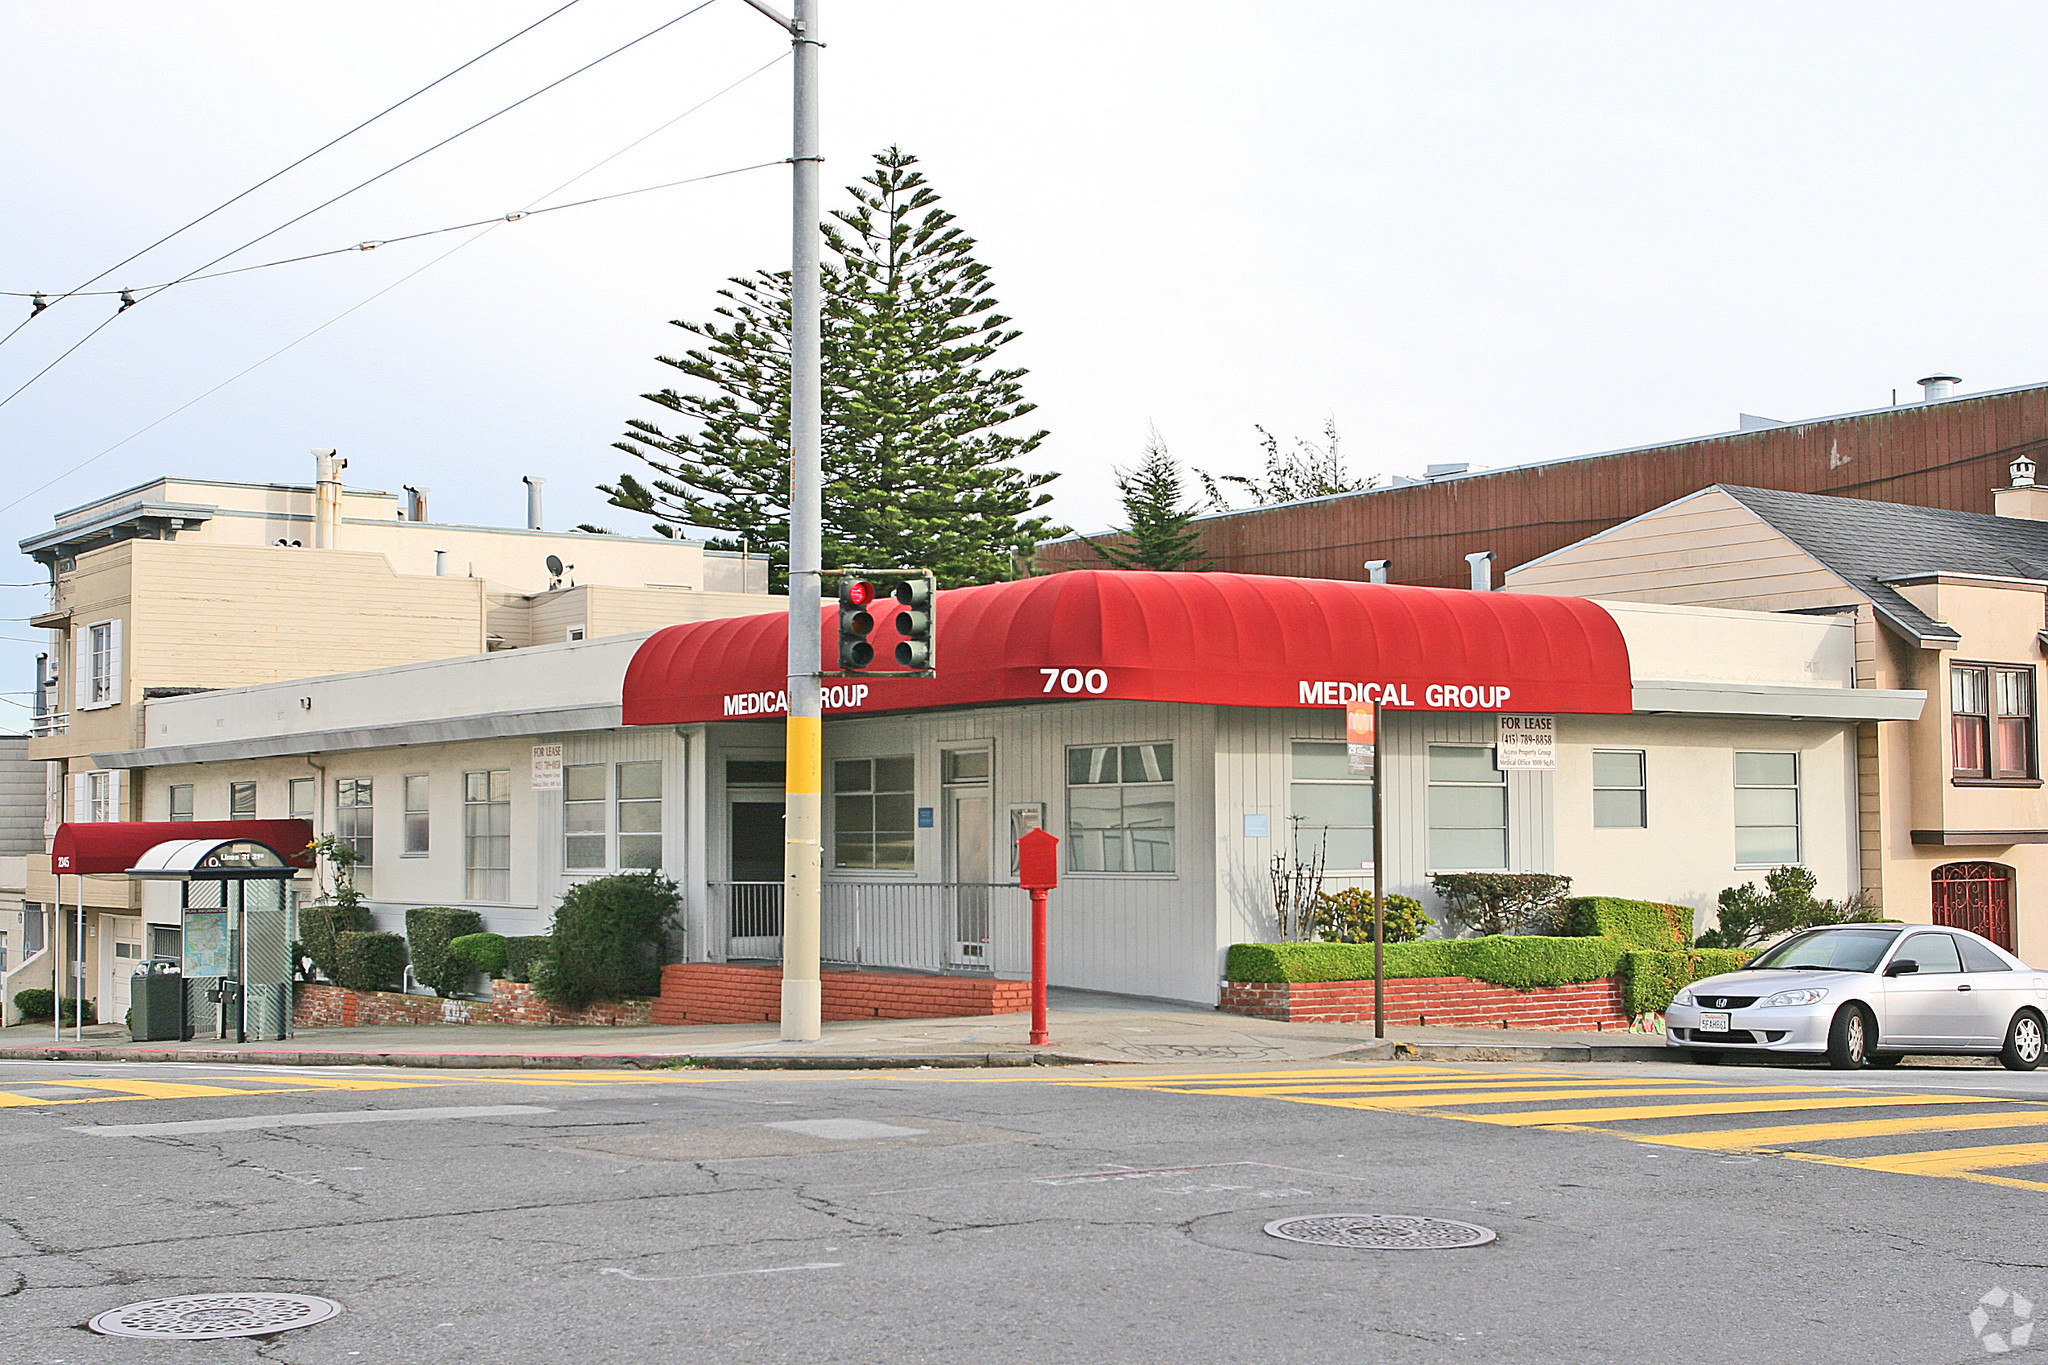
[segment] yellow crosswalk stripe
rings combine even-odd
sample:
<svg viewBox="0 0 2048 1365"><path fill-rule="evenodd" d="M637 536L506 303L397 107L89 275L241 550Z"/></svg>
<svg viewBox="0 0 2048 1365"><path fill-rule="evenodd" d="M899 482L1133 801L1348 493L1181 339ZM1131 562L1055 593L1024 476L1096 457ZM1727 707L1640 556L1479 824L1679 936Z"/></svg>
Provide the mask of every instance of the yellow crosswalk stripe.
<svg viewBox="0 0 2048 1365"><path fill-rule="evenodd" d="M1887 1095L1834 1098L1785 1099L1764 1101L1636 1106L1539 1111L1489 1115L1449 1115L1475 1122L1507 1126L1539 1126L1559 1124L1592 1124L1624 1120L1861 1108L2010 1103L1996 1098L1923 1095ZM1307 1103L1340 1103L1344 1101L1311 1101ZM1369 1102L1358 1107L1373 1107Z"/></svg>
<svg viewBox="0 0 2048 1365"><path fill-rule="evenodd" d="M1299 1085L1272 1085L1256 1084L1191 1087L1177 1086L1153 1086L1144 1088L1173 1093L1284 1098L1329 1095L1394 1095L1431 1089L1445 1094L1500 1095L1503 1102L1519 1097L1517 1093L1568 1086L1576 1096L1639 1093L1752 1093L1781 1090L1822 1090L1814 1086L1735 1087L1727 1083L1687 1080L1578 1078L1554 1076L1536 1078L1468 1083L1455 1078L1431 1078L1380 1084L1315 1083Z"/></svg>
<svg viewBox="0 0 2048 1365"><path fill-rule="evenodd" d="M1349 1098L1306 1095L1281 1097L1304 1103L1373 1110L1417 1109L1432 1110L1481 1105L1496 1105L1568 1099L1606 1099L1656 1096L1760 1094L1803 1095L1826 1093L1809 1086L1769 1086L1739 1087L1693 1084L1673 1086L1646 1085L1620 1092L1577 1088L1512 1091L1440 1090L1417 1094L1391 1094ZM1561 1111L1580 1113L1638 1113L1638 1109L1613 1111L1601 1110ZM1777 1101L1761 1107L1776 1107Z"/></svg>
<svg viewBox="0 0 2048 1365"><path fill-rule="evenodd" d="M441 1080L398 1080L293 1075L289 1076L206 1077L198 1079L208 1082L242 1085L251 1083L305 1090L365 1091L445 1085L449 1083ZM281 1093L277 1089L249 1093ZM71 1082L52 1082L56 1084L71 1084Z"/></svg>
<svg viewBox="0 0 2048 1365"><path fill-rule="evenodd" d="M67 1078L40 1083L71 1088L108 1091L131 1097L159 1099L243 1096L276 1092L272 1090L252 1089L198 1083L104 1078Z"/></svg>
<svg viewBox="0 0 2048 1365"><path fill-rule="evenodd" d="M2037 1142L1948 1149L1856 1158L1835 1158L1831 1163L1873 1170L1907 1174L1948 1175L1999 1167L2034 1165L2048 1165L2048 1143Z"/></svg>
<svg viewBox="0 0 2048 1365"><path fill-rule="evenodd" d="M1844 1120L1804 1124L1663 1134L1623 1133L1618 1130L1588 1130L1614 1132L1637 1142L1711 1151L1773 1149L1798 1143L2033 1126L2048 1127L2048 1106L2021 1112L1993 1114L1964 1114L1857 1121Z"/></svg>

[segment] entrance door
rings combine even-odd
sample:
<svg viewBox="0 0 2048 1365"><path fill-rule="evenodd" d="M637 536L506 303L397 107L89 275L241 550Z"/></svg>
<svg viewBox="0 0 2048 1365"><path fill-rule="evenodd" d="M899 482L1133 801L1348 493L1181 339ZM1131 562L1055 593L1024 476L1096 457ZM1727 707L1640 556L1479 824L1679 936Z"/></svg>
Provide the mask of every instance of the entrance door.
<svg viewBox="0 0 2048 1365"><path fill-rule="evenodd" d="M729 875L727 911L727 959L780 959L781 951L785 833L782 801L751 794L733 797L728 806Z"/></svg>
<svg viewBox="0 0 2048 1365"><path fill-rule="evenodd" d="M990 960L993 817L990 783L990 750L947 750L942 752L942 777L944 784L944 879L953 886L952 964L987 968Z"/></svg>
<svg viewBox="0 0 2048 1365"><path fill-rule="evenodd" d="M104 1023L118 1023L124 1020L131 1003L131 977L143 962L142 922L140 918L108 915L101 920L109 945L103 959L104 977L99 995L101 1005L99 1016Z"/></svg>
<svg viewBox="0 0 2048 1365"><path fill-rule="evenodd" d="M1935 869L1932 875L1933 920L1936 925L1967 930L1987 939L2009 952L2014 951L2012 924L2012 868L1992 862L1950 863Z"/></svg>

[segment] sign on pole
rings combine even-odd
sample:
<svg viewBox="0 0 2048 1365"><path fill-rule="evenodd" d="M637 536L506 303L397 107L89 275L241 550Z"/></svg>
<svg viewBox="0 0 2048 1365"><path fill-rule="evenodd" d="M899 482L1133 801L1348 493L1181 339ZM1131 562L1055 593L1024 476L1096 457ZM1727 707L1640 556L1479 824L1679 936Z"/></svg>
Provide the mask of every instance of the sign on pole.
<svg viewBox="0 0 2048 1365"><path fill-rule="evenodd" d="M1364 776L1373 774L1376 748L1375 704L1354 702L1346 706L1347 770L1353 775Z"/></svg>
<svg viewBox="0 0 2048 1365"><path fill-rule="evenodd" d="M1556 740L1555 717L1550 715L1516 715L1503 713L1498 716L1496 765L1499 770L1554 770L1556 766Z"/></svg>
<svg viewBox="0 0 2048 1365"><path fill-rule="evenodd" d="M536 791L561 790L563 783L563 744L532 745L531 788Z"/></svg>

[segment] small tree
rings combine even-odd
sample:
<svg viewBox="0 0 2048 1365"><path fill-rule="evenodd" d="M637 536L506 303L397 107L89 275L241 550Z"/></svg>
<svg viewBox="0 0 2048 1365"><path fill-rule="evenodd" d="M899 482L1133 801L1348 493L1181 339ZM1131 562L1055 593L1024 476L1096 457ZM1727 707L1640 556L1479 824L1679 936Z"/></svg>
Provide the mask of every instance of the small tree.
<svg viewBox="0 0 2048 1365"><path fill-rule="evenodd" d="M1131 570L1178 571L1201 568L1207 559L1199 547L1201 535L1191 527L1201 508L1194 504L1183 505L1184 490L1181 469L1155 428L1149 435L1143 459L1132 469L1116 468L1117 484L1128 526L1123 544L1103 544L1087 538L1089 546L1114 568Z"/></svg>
<svg viewBox="0 0 2048 1365"><path fill-rule="evenodd" d="M1553 935L1563 931L1571 878L1555 874L1491 872L1433 873L1431 882L1451 918L1480 935L1509 934Z"/></svg>
<svg viewBox="0 0 2048 1365"><path fill-rule="evenodd" d="M1373 893L1370 889L1353 887L1325 893L1319 898L1315 925L1318 937L1324 942L1372 943L1374 919ZM1419 939L1436 922L1416 899L1399 893L1389 893L1385 898L1382 915L1388 943L1412 942Z"/></svg>
<svg viewBox="0 0 2048 1365"><path fill-rule="evenodd" d="M553 917L551 953L534 972L536 991L553 1004L578 1010L592 1002L658 994L660 969L669 931L681 904L676 884L658 872L636 872L597 878L577 884L564 895Z"/></svg>
<svg viewBox="0 0 2048 1365"><path fill-rule="evenodd" d="M1719 896L1718 926L1699 935L1695 947L1728 949L1752 947L1800 929L1829 924L1873 921L1878 918L1875 902L1868 892L1859 892L1840 902L1814 897L1817 878L1808 868L1787 864L1767 873L1762 891L1753 882L1724 889Z"/></svg>
<svg viewBox="0 0 2048 1365"><path fill-rule="evenodd" d="M1220 511L1232 510L1223 484L1248 495L1253 506L1267 506L1371 489L1380 483L1377 475L1353 476L1345 466L1338 429L1333 417L1325 420L1322 443L1298 436L1290 447L1283 450L1279 438L1262 426L1256 426L1264 456L1264 476L1199 474L1209 508Z"/></svg>
<svg viewBox="0 0 2048 1365"><path fill-rule="evenodd" d="M363 860L353 846L330 833L315 840L308 848L326 874L322 901L305 908L300 915L300 948L317 973L338 982L340 966L336 938L343 933L369 931L374 922L354 881L354 869Z"/></svg>

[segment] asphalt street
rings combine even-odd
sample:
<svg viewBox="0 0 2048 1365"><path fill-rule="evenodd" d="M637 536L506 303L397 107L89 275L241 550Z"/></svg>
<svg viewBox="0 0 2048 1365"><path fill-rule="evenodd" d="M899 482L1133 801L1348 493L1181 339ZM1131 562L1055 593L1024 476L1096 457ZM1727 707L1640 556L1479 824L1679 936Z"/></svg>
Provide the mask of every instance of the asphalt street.
<svg viewBox="0 0 2048 1365"><path fill-rule="evenodd" d="M1316 1064L861 1073L430 1073L376 1069L0 1063L0 1360L15 1365L115 1362L707 1362L1054 1361L1955 1362L2048 1355L2029 1338L2034 1302L2048 1304L2048 1077L1966 1066L1861 1071L1644 1065ZM140 1300L232 1290L318 1294L343 1305L339 1318L268 1338L169 1344L97 1336L84 1326L95 1314ZM1343 1214L1412 1214L1485 1225L1498 1240L1461 1250L1362 1250L1292 1243L1264 1231L1276 1219Z"/></svg>

